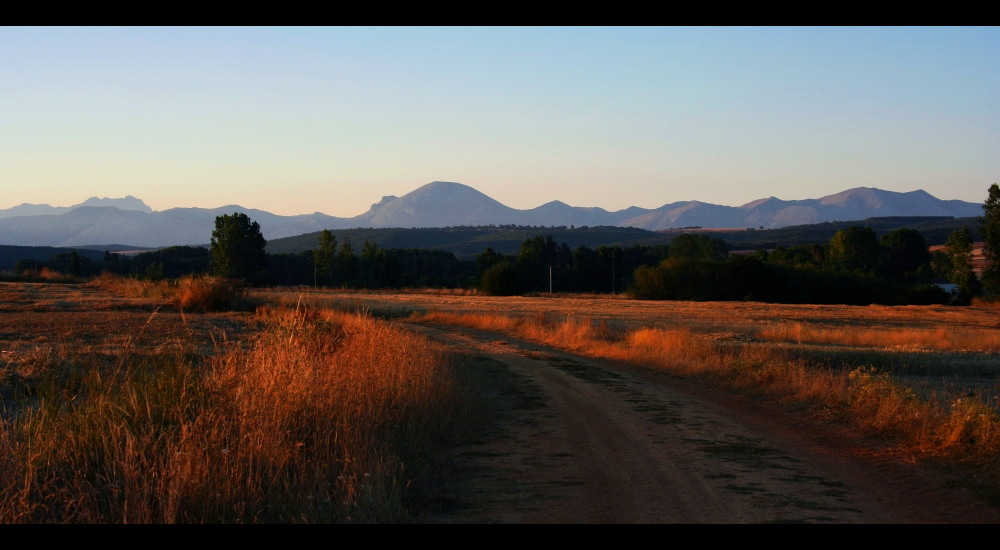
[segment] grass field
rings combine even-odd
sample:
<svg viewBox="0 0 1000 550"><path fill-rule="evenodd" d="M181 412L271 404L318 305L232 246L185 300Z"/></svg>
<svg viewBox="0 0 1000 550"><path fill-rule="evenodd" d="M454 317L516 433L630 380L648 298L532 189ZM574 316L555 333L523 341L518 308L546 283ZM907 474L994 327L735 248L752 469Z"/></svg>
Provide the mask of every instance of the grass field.
<svg viewBox="0 0 1000 550"><path fill-rule="evenodd" d="M375 311L387 316L408 316L412 321L451 324L504 333L599 358L638 365L777 400L805 404L813 411L888 437L902 450L982 469L990 479L991 491L1000 495L1000 393L996 308L928 306L915 307L778 305L742 302L651 302L612 297L549 296L506 298L435 294L319 293L301 295L303 299L341 309ZM281 300L280 294L271 294L268 299Z"/></svg>
<svg viewBox="0 0 1000 550"><path fill-rule="evenodd" d="M845 422L886 438L897 448L968 469L988 489L998 494L1000 444L997 309L982 307L866 307L640 301L608 296L485 297L463 292L404 293L251 291L204 279L158 284L106 278L87 285L35 282L0 283L0 522L401 522L435 506L436 489L425 481L448 444L477 431L494 414L473 371L455 368L455 355L395 322L454 324L504 333L637 368L665 372L779 404L798 404L803 414ZM211 313L207 303L240 310Z"/></svg>
<svg viewBox="0 0 1000 550"><path fill-rule="evenodd" d="M195 522L407 522L429 492L420 481L443 445L474 425L485 404L466 402L476 381L455 373L448 351L393 324L362 315L307 307L259 307L254 313L184 313L156 298L130 297L102 290L95 285L0 284L0 523L79 522L152 523Z"/></svg>

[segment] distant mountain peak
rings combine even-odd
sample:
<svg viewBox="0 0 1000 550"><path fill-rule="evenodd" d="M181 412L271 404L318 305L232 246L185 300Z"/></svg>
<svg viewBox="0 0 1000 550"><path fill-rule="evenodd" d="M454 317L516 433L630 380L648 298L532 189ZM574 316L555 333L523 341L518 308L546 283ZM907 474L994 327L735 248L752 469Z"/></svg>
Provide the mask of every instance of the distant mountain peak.
<svg viewBox="0 0 1000 550"><path fill-rule="evenodd" d="M387 195L383 196L379 202L373 204L371 208L373 209L386 204L394 200L398 199L398 197L394 195Z"/></svg>
<svg viewBox="0 0 1000 550"><path fill-rule="evenodd" d="M153 210L140 199L130 195L123 198L91 197L82 203L75 205L69 208L75 208L83 206L104 207L114 207L123 210L131 210L151 213Z"/></svg>
<svg viewBox="0 0 1000 550"><path fill-rule="evenodd" d="M739 206L739 208L744 209L751 209L769 202L780 200L773 196L769 197L755 200Z"/></svg>

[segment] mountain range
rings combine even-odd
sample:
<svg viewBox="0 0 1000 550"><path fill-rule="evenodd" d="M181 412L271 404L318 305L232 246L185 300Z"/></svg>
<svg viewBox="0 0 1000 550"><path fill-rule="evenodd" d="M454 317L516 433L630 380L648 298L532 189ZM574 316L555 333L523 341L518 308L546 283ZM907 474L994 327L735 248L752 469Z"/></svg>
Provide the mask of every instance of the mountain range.
<svg viewBox="0 0 1000 550"><path fill-rule="evenodd" d="M636 227L655 231L681 227L728 228L776 228L833 221L863 220L870 217L905 216L938 216L971 217L983 214L981 204L955 200L940 200L921 190L903 193L869 188L855 188L821 198L787 201L771 197L735 207L692 201L673 202L655 209L632 207L612 212L597 207L574 207L556 200L528 210L513 209L466 185L452 182L431 182L401 197L385 196L365 213L348 219L319 213L287 216L231 205L214 208L176 208L155 212L141 200L131 196L122 199L94 198L70 207L24 204L0 211L0 245L79 246L116 243L142 247L208 244L216 216L242 211L259 224L266 239L275 239L328 229L405 227L437 227L503 225L542 226L607 226Z"/></svg>

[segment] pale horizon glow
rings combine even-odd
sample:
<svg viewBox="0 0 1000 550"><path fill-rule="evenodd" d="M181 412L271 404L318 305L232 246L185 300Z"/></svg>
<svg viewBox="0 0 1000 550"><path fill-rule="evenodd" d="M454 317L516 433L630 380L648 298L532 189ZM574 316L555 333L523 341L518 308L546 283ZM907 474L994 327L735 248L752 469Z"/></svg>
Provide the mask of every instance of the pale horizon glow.
<svg viewBox="0 0 1000 550"><path fill-rule="evenodd" d="M733 206L772 196L787 200L817 198L861 186L900 192L922 189L939 198L983 202L990 184L1000 181L1000 35L997 28L291 28L7 28L0 28L0 209L26 203L71 206L92 197L138 197L152 208L241 206L286 215L320 212L345 218L361 214L385 195L403 195L431 181L460 181L513 208L529 209L553 200L614 211L633 206L652 208L687 199Z"/></svg>

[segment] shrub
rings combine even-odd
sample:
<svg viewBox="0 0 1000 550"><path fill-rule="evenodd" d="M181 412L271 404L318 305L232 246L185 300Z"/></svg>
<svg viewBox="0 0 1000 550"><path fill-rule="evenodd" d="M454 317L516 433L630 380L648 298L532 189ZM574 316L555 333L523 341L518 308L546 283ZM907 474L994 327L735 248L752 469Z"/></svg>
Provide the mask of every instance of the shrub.
<svg viewBox="0 0 1000 550"><path fill-rule="evenodd" d="M183 288L180 294L179 303L182 310L190 310L202 312L220 311L242 309L246 304L248 292L245 283L241 280L221 277L205 276L185 279L182 283Z"/></svg>
<svg viewBox="0 0 1000 550"><path fill-rule="evenodd" d="M516 295L521 292L521 287L520 278L514 266L507 262L503 262L495 265L486 270L483 275L480 286L480 290L486 294L497 296L507 296Z"/></svg>

